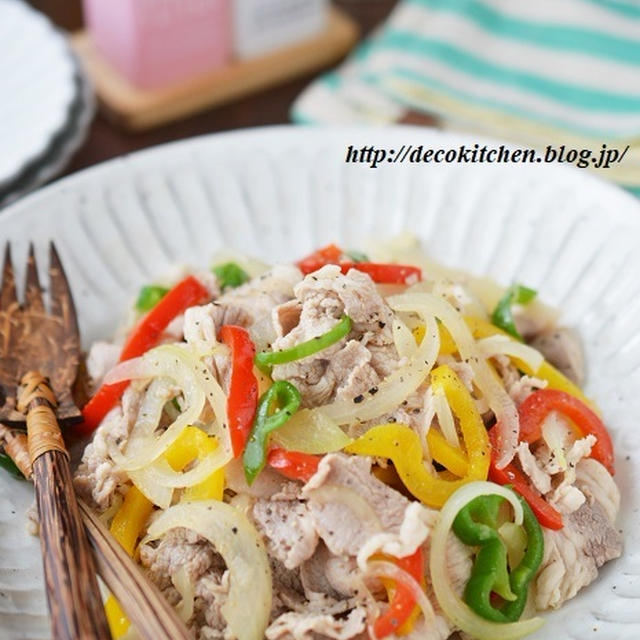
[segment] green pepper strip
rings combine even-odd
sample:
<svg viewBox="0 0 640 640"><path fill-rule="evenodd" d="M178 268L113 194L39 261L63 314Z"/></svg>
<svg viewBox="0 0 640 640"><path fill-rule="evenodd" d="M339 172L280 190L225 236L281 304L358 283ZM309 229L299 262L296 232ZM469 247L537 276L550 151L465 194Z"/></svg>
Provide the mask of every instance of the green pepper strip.
<svg viewBox="0 0 640 640"><path fill-rule="evenodd" d="M287 381L276 381L262 396L259 401L251 432L243 454L243 463L245 475L248 484L251 485L266 463L268 439L270 433L284 425L294 413L298 410L301 400L300 394L296 387ZM280 408L272 414L272 408L276 401Z"/></svg>
<svg viewBox="0 0 640 640"><path fill-rule="evenodd" d="M323 334L284 350L278 351L264 351L257 354L255 361L257 366L264 371L277 364L282 364L298 360L304 358L328 347L339 341L349 333L351 329L351 320L348 315L343 315L340 321L331 329Z"/></svg>
<svg viewBox="0 0 640 640"><path fill-rule="evenodd" d="M533 300L538 293L534 290L519 284L515 284L508 289L503 297L498 303L492 314L491 320L493 324L522 342L523 339L516 327L511 306L513 304L527 304Z"/></svg>
<svg viewBox="0 0 640 640"><path fill-rule="evenodd" d="M135 306L138 311L143 312L149 311L168 293L169 289L161 286L153 285L142 286Z"/></svg>
<svg viewBox="0 0 640 640"><path fill-rule="evenodd" d="M235 288L245 283L250 279L248 274L235 262L229 262L213 266L211 271L216 275L220 289Z"/></svg>
<svg viewBox="0 0 640 640"><path fill-rule="evenodd" d="M9 455L2 451L0 451L0 467L3 468L12 475L20 479L24 479L23 474L13 461Z"/></svg>
<svg viewBox="0 0 640 640"><path fill-rule="evenodd" d="M535 575L542 561L544 549L544 540L541 527L527 503L518 495L524 511L523 527L527 537L527 546L523 557L519 564L509 573L507 569L507 553L506 548L497 531L498 525L498 512L504 499L500 496L480 496L469 503L457 515L453 525L453 530L460 540L467 545L480 547L464 594L465 601L472 610L483 618L500 623L513 622L519 619L526 604L529 584ZM501 596L506 601L498 607L494 607L491 602L492 591Z"/></svg>

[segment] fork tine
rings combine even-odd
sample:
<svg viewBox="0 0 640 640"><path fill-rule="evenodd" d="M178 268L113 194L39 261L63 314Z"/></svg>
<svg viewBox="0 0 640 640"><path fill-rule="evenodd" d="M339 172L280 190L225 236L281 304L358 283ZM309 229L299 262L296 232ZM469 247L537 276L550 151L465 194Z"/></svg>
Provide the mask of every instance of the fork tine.
<svg viewBox="0 0 640 640"><path fill-rule="evenodd" d="M27 263L26 286L24 308L36 312L44 312L44 305L42 295L42 291L40 286L33 242L30 245Z"/></svg>
<svg viewBox="0 0 640 640"><path fill-rule="evenodd" d="M17 303L17 295L15 283L15 278L13 268L10 243L7 241L5 248L2 281L2 285L0 289L0 310L2 309L7 310L13 304Z"/></svg>
<svg viewBox="0 0 640 640"><path fill-rule="evenodd" d="M49 250L49 273L51 297L51 314L62 319L64 325L70 337L78 339L78 328L76 312L70 287L59 255L54 243L50 241Z"/></svg>

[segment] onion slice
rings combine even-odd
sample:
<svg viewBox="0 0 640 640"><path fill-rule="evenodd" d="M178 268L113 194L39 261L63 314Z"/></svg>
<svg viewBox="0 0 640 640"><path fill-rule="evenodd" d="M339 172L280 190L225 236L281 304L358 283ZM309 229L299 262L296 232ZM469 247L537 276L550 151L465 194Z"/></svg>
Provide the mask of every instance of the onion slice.
<svg viewBox="0 0 640 640"><path fill-rule="evenodd" d="M480 340L476 343L486 357L491 357L495 355L505 355L520 360L529 366L534 376L537 373L544 361L543 355L534 348L520 342L518 342L505 335L493 335Z"/></svg>
<svg viewBox="0 0 640 640"><path fill-rule="evenodd" d="M182 527L189 529L208 540L223 558L229 571L229 588L228 597L221 607L221 612L228 626L228 634L242 640L263 640L268 623L272 599L272 586L270 565L264 545L255 528L244 514L228 504L213 500L180 504L171 507L159 515L149 527L147 535L141 544L157 539L172 529Z"/></svg>
<svg viewBox="0 0 640 640"><path fill-rule="evenodd" d="M439 387L433 394L433 403L438 422L443 435L448 443L455 448L460 448L460 444L452 412L444 391Z"/></svg>
<svg viewBox="0 0 640 640"><path fill-rule="evenodd" d="M145 411L141 410L126 447L124 456L117 456L115 460L121 470L132 471L141 469L158 459L175 441L185 427L197 423L207 401L212 408L216 419L209 425L208 433L216 436L220 450L228 453L231 449L229 431L226 427L226 398L220 386L204 363L188 348L175 345L164 345L147 352L143 357L146 365L152 369L155 375L169 378L183 393L185 409L171 425L158 437L153 437L159 421L145 417Z"/></svg>
<svg viewBox="0 0 640 640"><path fill-rule="evenodd" d="M416 580L410 574L391 562L377 560L368 563L366 572L364 578L372 577L381 578L388 578L402 584L410 590L417 604L420 608L427 624L431 623L435 618L435 613L433 607L424 590ZM373 624L370 624L368 631L371 638L376 638L373 628Z"/></svg>
<svg viewBox="0 0 640 640"><path fill-rule="evenodd" d="M183 622L187 623L192 616L194 611L195 588L193 583L189 576L189 572L184 564L170 577L173 585L180 595L182 599L176 606L176 611Z"/></svg>
<svg viewBox="0 0 640 640"><path fill-rule="evenodd" d="M477 345L461 314L447 301L427 293L403 294L389 298L388 302L394 310L407 312L416 311L425 316L437 317L447 329L456 343L461 358L470 365L474 373L474 381L487 401L498 421L500 449L496 467L502 468L510 462L515 454L519 433L519 417L514 403L487 362L485 356Z"/></svg>
<svg viewBox="0 0 640 640"><path fill-rule="evenodd" d="M286 423L272 434L271 440L279 446L291 451L297 451L310 454L322 454L340 450L352 442L352 441L336 423L321 412L304 409L294 414Z"/></svg>
<svg viewBox="0 0 640 640"><path fill-rule="evenodd" d="M486 495L500 495L507 499L514 509L514 522L518 525L522 524L523 516L522 506L514 493L502 486L490 482L474 481L461 487L447 501L438 515L431 539L430 561L430 570L433 588L439 605L455 626L478 640L516 640L537 630L545 623L541 617L532 618L513 623L497 623L486 620L475 613L466 603L461 600L453 588L447 571L447 540L454 521L460 510L476 497Z"/></svg>

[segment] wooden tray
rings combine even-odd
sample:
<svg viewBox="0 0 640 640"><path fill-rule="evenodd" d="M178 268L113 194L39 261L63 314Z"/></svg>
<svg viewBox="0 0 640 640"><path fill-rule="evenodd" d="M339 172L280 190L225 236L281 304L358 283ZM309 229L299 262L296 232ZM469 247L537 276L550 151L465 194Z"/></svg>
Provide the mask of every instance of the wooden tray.
<svg viewBox="0 0 640 640"><path fill-rule="evenodd" d="M238 98L311 72L337 61L351 49L358 37L358 28L352 20L337 8L331 7L325 31L309 40L281 49L257 58L233 62L227 66L184 83L157 90L144 90L135 87L112 67L95 48L87 32L83 31L71 36L72 46L83 61L96 90L102 110L116 123L129 130L145 130Z"/></svg>

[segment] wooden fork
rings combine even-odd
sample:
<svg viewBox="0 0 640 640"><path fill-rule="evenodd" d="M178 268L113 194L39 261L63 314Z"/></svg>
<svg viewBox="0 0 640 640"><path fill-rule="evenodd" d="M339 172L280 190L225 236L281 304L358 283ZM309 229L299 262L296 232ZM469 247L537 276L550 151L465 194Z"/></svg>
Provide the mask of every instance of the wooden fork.
<svg viewBox="0 0 640 640"><path fill-rule="evenodd" d="M156 586L147 579L102 523L81 500L76 503L68 467L66 453L59 449L43 454L32 462L34 414L30 412L27 421L30 443L19 427L24 426L25 416L19 409L24 404L31 405L29 389L24 385L16 392L16 381L27 367L37 367L49 374L50 386L38 376L25 376L26 381L43 388L48 399L33 399L33 403L46 408L49 423L54 423L50 410L56 403L55 396L65 399L55 408L60 422L74 423L80 416L69 391L76 377L80 350L76 317L71 292L55 247L50 245L51 314L45 314L32 248L28 257L26 303L22 309L17 300L13 270L9 247L6 251L0 295L0 394L4 394L5 402L0 396L0 442L26 478L36 480L36 491L45 493L53 489L57 502L40 512L45 569L55 577L70 572L69 580L61 583L63 589L71 588L68 598L53 592L47 575L47 590L55 638L87 640L104 637L103 612L100 596L94 588L95 581L92 558L80 560L80 554L86 554L86 541L76 529L78 509L93 549L98 572L144 640L191 640L192 635ZM53 524L54 532L65 526L73 527L72 535L55 539L49 543L52 527L45 528L45 514L60 515L63 525ZM41 465L51 453L57 461L50 474L48 465L43 477ZM52 553L55 561L62 558L63 567L48 563L46 559ZM83 591L88 590L84 599L77 599L77 583ZM64 446L55 425L55 446ZM42 499L48 505L49 496L38 497L39 511ZM62 610L57 603L58 598L69 608ZM53 476L63 466L63 476ZM63 551L56 547L63 543ZM81 620L74 619L79 612Z"/></svg>
<svg viewBox="0 0 640 640"><path fill-rule="evenodd" d="M53 637L57 640L109 640L110 634L97 581L94 562L78 509L69 466L69 457L59 428L56 412L66 421L77 419L80 415L72 400L71 387L76 378L80 348L76 316L70 289L55 247L51 243L49 272L51 295L50 313L45 308L32 245L28 257L24 305L18 303L10 246L6 246L0 299L0 421L15 428L26 422L29 452L40 522L40 533L47 597L52 623Z"/></svg>

